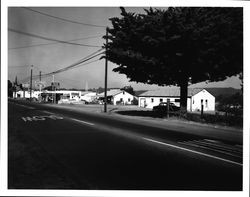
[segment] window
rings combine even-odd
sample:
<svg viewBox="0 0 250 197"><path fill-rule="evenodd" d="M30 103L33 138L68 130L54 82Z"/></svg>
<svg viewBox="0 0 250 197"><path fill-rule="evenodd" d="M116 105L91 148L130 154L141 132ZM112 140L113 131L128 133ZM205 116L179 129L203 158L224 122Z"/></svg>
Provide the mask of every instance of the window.
<svg viewBox="0 0 250 197"><path fill-rule="evenodd" d="M193 98L193 100L193 105L195 102Z"/></svg>
<svg viewBox="0 0 250 197"><path fill-rule="evenodd" d="M120 102L124 101L123 100L123 98L120 98Z"/></svg>
<svg viewBox="0 0 250 197"><path fill-rule="evenodd" d="M160 102L163 102L163 100L164 99L160 98Z"/></svg>
<svg viewBox="0 0 250 197"><path fill-rule="evenodd" d="M79 93L75 93L73 92L71 93L72 97L75 96L79 96Z"/></svg>
<svg viewBox="0 0 250 197"><path fill-rule="evenodd" d="M201 105L203 105L203 99L201 99Z"/></svg>
<svg viewBox="0 0 250 197"><path fill-rule="evenodd" d="M180 99L175 99L175 102L180 102Z"/></svg>
<svg viewBox="0 0 250 197"><path fill-rule="evenodd" d="M151 98L151 102L153 103L154 102L154 98Z"/></svg>
<svg viewBox="0 0 250 197"><path fill-rule="evenodd" d="M207 109L208 105L208 100L206 98L205 102L205 106Z"/></svg>
<svg viewBox="0 0 250 197"><path fill-rule="evenodd" d="M130 100L132 99L128 98L128 102L130 102Z"/></svg>

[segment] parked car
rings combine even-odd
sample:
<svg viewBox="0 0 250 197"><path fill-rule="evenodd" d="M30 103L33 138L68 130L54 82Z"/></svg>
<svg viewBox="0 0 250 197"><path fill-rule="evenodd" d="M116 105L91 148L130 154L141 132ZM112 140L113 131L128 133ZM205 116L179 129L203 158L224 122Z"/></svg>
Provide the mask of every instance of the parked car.
<svg viewBox="0 0 250 197"><path fill-rule="evenodd" d="M83 99L81 99L81 102L83 102L83 104L89 104L89 102Z"/></svg>
<svg viewBox="0 0 250 197"><path fill-rule="evenodd" d="M167 107L168 103L166 102L161 102L158 106L154 106L153 109L153 111L157 112L161 112L161 113L163 112L167 112L168 109L168 105ZM180 107L177 106L173 103L169 103L169 111L176 111L180 110Z"/></svg>

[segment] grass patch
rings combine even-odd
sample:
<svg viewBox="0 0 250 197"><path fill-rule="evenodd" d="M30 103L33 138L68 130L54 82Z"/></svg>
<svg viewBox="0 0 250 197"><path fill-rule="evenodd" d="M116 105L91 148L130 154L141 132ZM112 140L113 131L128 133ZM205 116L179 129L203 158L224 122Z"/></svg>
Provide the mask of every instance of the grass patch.
<svg viewBox="0 0 250 197"><path fill-rule="evenodd" d="M172 112L169 114L169 118L175 118L183 120L198 122L203 123L216 124L224 126L231 126L242 127L243 125L243 118L242 116L232 115L209 114L204 113L202 117L200 114L194 113L184 113L176 112ZM153 111L133 110L125 110L127 111L120 110L122 111L117 111L115 112L122 115L135 116L147 117L158 118L167 118L167 115L164 113L158 113Z"/></svg>

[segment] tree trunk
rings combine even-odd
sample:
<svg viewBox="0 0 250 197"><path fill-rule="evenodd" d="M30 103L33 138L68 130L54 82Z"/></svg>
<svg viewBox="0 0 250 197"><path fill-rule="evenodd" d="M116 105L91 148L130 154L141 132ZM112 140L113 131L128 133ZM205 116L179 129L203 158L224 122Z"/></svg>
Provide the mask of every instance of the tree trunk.
<svg viewBox="0 0 250 197"><path fill-rule="evenodd" d="M180 86L180 106L181 112L186 113L187 111L187 104L188 88L188 80L184 78L183 77L183 81L181 81Z"/></svg>

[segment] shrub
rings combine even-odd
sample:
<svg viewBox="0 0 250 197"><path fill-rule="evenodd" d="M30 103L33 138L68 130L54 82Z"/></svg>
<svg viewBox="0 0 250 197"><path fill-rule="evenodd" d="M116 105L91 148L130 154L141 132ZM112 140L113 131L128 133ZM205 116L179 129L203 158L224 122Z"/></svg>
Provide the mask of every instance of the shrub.
<svg viewBox="0 0 250 197"><path fill-rule="evenodd" d="M201 118L201 115L199 114L187 113L187 118L185 119L198 122L203 122L216 124L220 124L230 126L238 126L242 127L243 123L243 118L242 116L230 115L221 115L217 113L215 114L205 114L205 112Z"/></svg>

